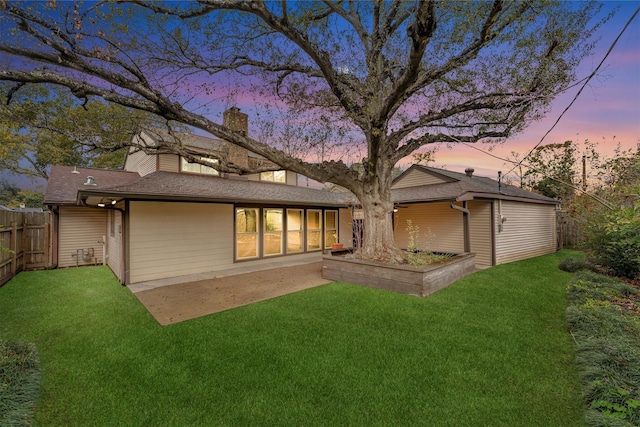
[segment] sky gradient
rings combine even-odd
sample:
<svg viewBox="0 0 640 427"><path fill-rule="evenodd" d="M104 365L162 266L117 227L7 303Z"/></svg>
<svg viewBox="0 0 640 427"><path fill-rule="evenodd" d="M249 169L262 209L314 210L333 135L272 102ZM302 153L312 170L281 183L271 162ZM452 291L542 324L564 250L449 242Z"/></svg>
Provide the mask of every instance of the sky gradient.
<svg viewBox="0 0 640 427"><path fill-rule="evenodd" d="M585 140L598 143L598 151L612 157L618 141L624 149L634 149L640 142L640 14L631 23L605 61L598 73L587 85L571 108L567 111L553 130L543 141L542 145L570 140L581 143ZM529 125L524 132L509 139L492 150L491 154L500 157L508 157L513 151L523 156L539 142L570 103L578 91L578 87L557 98L543 120ZM450 149L442 145L435 155L435 166L461 172L468 167L474 167L476 174L496 178L498 171L507 172L511 167L504 162L472 148L458 145ZM613 2L608 0L604 6L605 13L619 6L621 10L596 33L600 38L592 56L584 60L578 72L578 78L584 78L594 71L637 8L640 7L640 1ZM476 148L486 151L489 147L485 144L475 144Z"/></svg>
<svg viewBox="0 0 640 427"><path fill-rule="evenodd" d="M581 143L586 140L599 143L597 150L610 157L619 142L623 149L634 149L640 142L640 16L636 16L609 55L595 77L591 79L571 108L565 114L550 134L545 137L542 144L559 143L569 140ZM435 166L461 172L472 166L477 174L496 178L498 171L507 172L512 167L496 157L507 158L515 151L521 157L535 147L549 130L574 98L580 85L557 98L543 120L530 124L523 133L513 136L500 145L493 147L480 143L468 146L458 144L450 147L441 145L435 155ZM621 8L616 15L602 26L596 34L599 39L591 57L585 59L577 73L579 79L585 78L593 72L640 4L640 1L605 1L603 13L607 13L616 8ZM209 109L209 117L221 122L222 112L232 106L237 106L250 115L250 126L257 112L256 93L240 92L231 97L222 96L218 99L203 93L192 100L196 104L206 104ZM400 166L406 167L412 163L410 157L401 161ZM234 86L231 78L227 86ZM251 136L258 136L250 129ZM491 149L490 153L482 152Z"/></svg>

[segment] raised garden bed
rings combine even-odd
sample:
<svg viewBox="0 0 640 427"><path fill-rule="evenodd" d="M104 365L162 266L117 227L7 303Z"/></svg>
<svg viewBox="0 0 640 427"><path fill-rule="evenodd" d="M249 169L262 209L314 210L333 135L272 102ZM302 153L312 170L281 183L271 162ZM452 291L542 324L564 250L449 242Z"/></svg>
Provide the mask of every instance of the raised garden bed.
<svg viewBox="0 0 640 427"><path fill-rule="evenodd" d="M390 265L356 259L344 256L338 256L334 253L323 257L322 275L325 279L348 282L361 285L389 290L402 293L424 297L441 289L471 273L475 270L475 253L465 253L453 256L444 262L416 267L408 265Z"/></svg>

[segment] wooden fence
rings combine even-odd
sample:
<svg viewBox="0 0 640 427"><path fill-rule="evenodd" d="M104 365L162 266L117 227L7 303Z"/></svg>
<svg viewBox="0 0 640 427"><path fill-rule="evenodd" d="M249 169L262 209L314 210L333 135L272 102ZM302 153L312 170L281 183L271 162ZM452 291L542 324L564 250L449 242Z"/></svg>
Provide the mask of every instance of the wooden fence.
<svg viewBox="0 0 640 427"><path fill-rule="evenodd" d="M19 272L25 270L45 269L51 265L50 216L49 212L32 212L0 211L0 286L2 286Z"/></svg>
<svg viewBox="0 0 640 427"><path fill-rule="evenodd" d="M570 216L568 212L564 211L558 211L556 216L557 222L558 244L558 249L569 248L579 248L583 242L583 238L580 224L576 219Z"/></svg>

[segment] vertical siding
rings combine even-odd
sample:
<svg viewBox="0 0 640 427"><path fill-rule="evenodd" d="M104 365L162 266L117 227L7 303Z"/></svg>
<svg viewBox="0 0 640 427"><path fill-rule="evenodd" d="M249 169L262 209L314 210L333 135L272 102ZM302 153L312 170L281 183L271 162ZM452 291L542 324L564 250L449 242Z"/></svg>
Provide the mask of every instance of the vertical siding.
<svg viewBox="0 0 640 427"><path fill-rule="evenodd" d="M470 229L471 251L476 254L476 264L484 266L492 266L492 248L493 248L491 236L491 202L469 201L467 207L470 212Z"/></svg>
<svg viewBox="0 0 640 427"><path fill-rule="evenodd" d="M458 211L451 209L448 203L427 203L423 204L412 204L398 210L395 214L395 241L402 248L406 248L408 243L407 219L411 219L413 227L419 227L419 238L416 246L422 249L428 248L433 251L442 252L461 253L464 249L463 222L463 214Z"/></svg>
<svg viewBox="0 0 640 427"><path fill-rule="evenodd" d="M499 204L497 200L495 212L496 254L496 263L500 264L556 252L556 219L555 206L551 205L502 201L502 215L507 218L503 230L499 232L500 211Z"/></svg>
<svg viewBox="0 0 640 427"><path fill-rule="evenodd" d="M353 230L352 232L353 225L352 221L351 210L343 208L339 210L339 233L338 242L343 243L344 247L349 248L353 247Z"/></svg>
<svg viewBox="0 0 640 427"><path fill-rule="evenodd" d="M130 283L213 271L230 267L233 263L233 205L229 204L165 203L159 202L131 202L129 214L130 246Z"/></svg>
<svg viewBox="0 0 640 427"><path fill-rule="evenodd" d="M59 217L59 239L58 262L58 267L67 267L79 265L92 265L95 263L102 264L104 257L102 239L107 233L107 211L104 209L96 209L80 207L61 207ZM76 250L81 249L87 250L92 247L94 251L94 258L88 261L83 261L81 256L76 262Z"/></svg>
<svg viewBox="0 0 640 427"><path fill-rule="evenodd" d="M108 214L107 223L107 264L121 282L124 282L122 259L122 214L118 211L110 210Z"/></svg>
<svg viewBox="0 0 640 427"><path fill-rule="evenodd" d="M417 170L413 170L405 175L405 176L396 182L392 187L392 189L404 188L409 187L441 183L446 182L440 178L434 176L424 171Z"/></svg>
<svg viewBox="0 0 640 427"><path fill-rule="evenodd" d="M158 171L175 172L180 172L180 160L179 156L171 154L159 154L158 157Z"/></svg>

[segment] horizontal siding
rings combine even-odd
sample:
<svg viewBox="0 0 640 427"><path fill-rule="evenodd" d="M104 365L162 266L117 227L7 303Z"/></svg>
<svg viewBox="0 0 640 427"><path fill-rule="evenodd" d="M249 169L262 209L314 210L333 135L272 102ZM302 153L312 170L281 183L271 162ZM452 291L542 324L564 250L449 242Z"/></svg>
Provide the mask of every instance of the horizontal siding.
<svg viewBox="0 0 640 427"><path fill-rule="evenodd" d="M233 263L233 206L228 204L163 203L158 202L130 202L130 283L180 276L190 274L208 272L230 267Z"/></svg>
<svg viewBox="0 0 640 427"><path fill-rule="evenodd" d="M467 207L470 212L470 233L471 251L476 254L476 264L484 266L492 266L492 248L493 248L491 236L491 203L487 202L469 201Z"/></svg>
<svg viewBox="0 0 640 427"><path fill-rule="evenodd" d="M180 172L180 159L178 155L168 154L159 154L158 157L158 170L168 172Z"/></svg>
<svg viewBox="0 0 640 427"><path fill-rule="evenodd" d="M78 207L61 207L59 214L59 232L58 267L67 267L79 265L91 265L95 263L102 264L104 257L102 239L107 233L107 211L104 209L97 209ZM88 261L83 261L81 253L77 251L83 249L86 251L93 247L94 257ZM80 258L76 260L76 253L80 254Z"/></svg>
<svg viewBox="0 0 640 427"><path fill-rule="evenodd" d="M413 170L408 173L394 184L391 189L394 189L410 187L433 184L437 184L441 183L446 182L440 178L434 176L424 171L417 170Z"/></svg>
<svg viewBox="0 0 640 427"><path fill-rule="evenodd" d="M408 242L407 219L412 220L412 225L419 227L419 237L417 246L421 249L429 249L439 252L461 253L464 249L463 224L463 214L458 211L451 209L448 203L429 203L425 204L412 204L398 210L394 215L396 243L402 248L406 248Z"/></svg>
<svg viewBox="0 0 640 427"><path fill-rule="evenodd" d="M156 171L157 165L157 156L147 154L141 151L137 151L139 152L130 153L127 157L125 164L125 170L128 171L137 172L142 176L143 176Z"/></svg>
<svg viewBox="0 0 640 427"><path fill-rule="evenodd" d="M496 202L495 216L496 244L496 263L500 264L552 253L556 251L556 217L555 206L550 205L501 201L502 207L498 207L500 202ZM506 219L503 230L499 232L500 210Z"/></svg>
<svg viewBox="0 0 640 427"><path fill-rule="evenodd" d="M119 211L113 210L109 210L107 217L108 221L107 226L107 264L121 282L124 282L124 278L122 272L122 215Z"/></svg>

